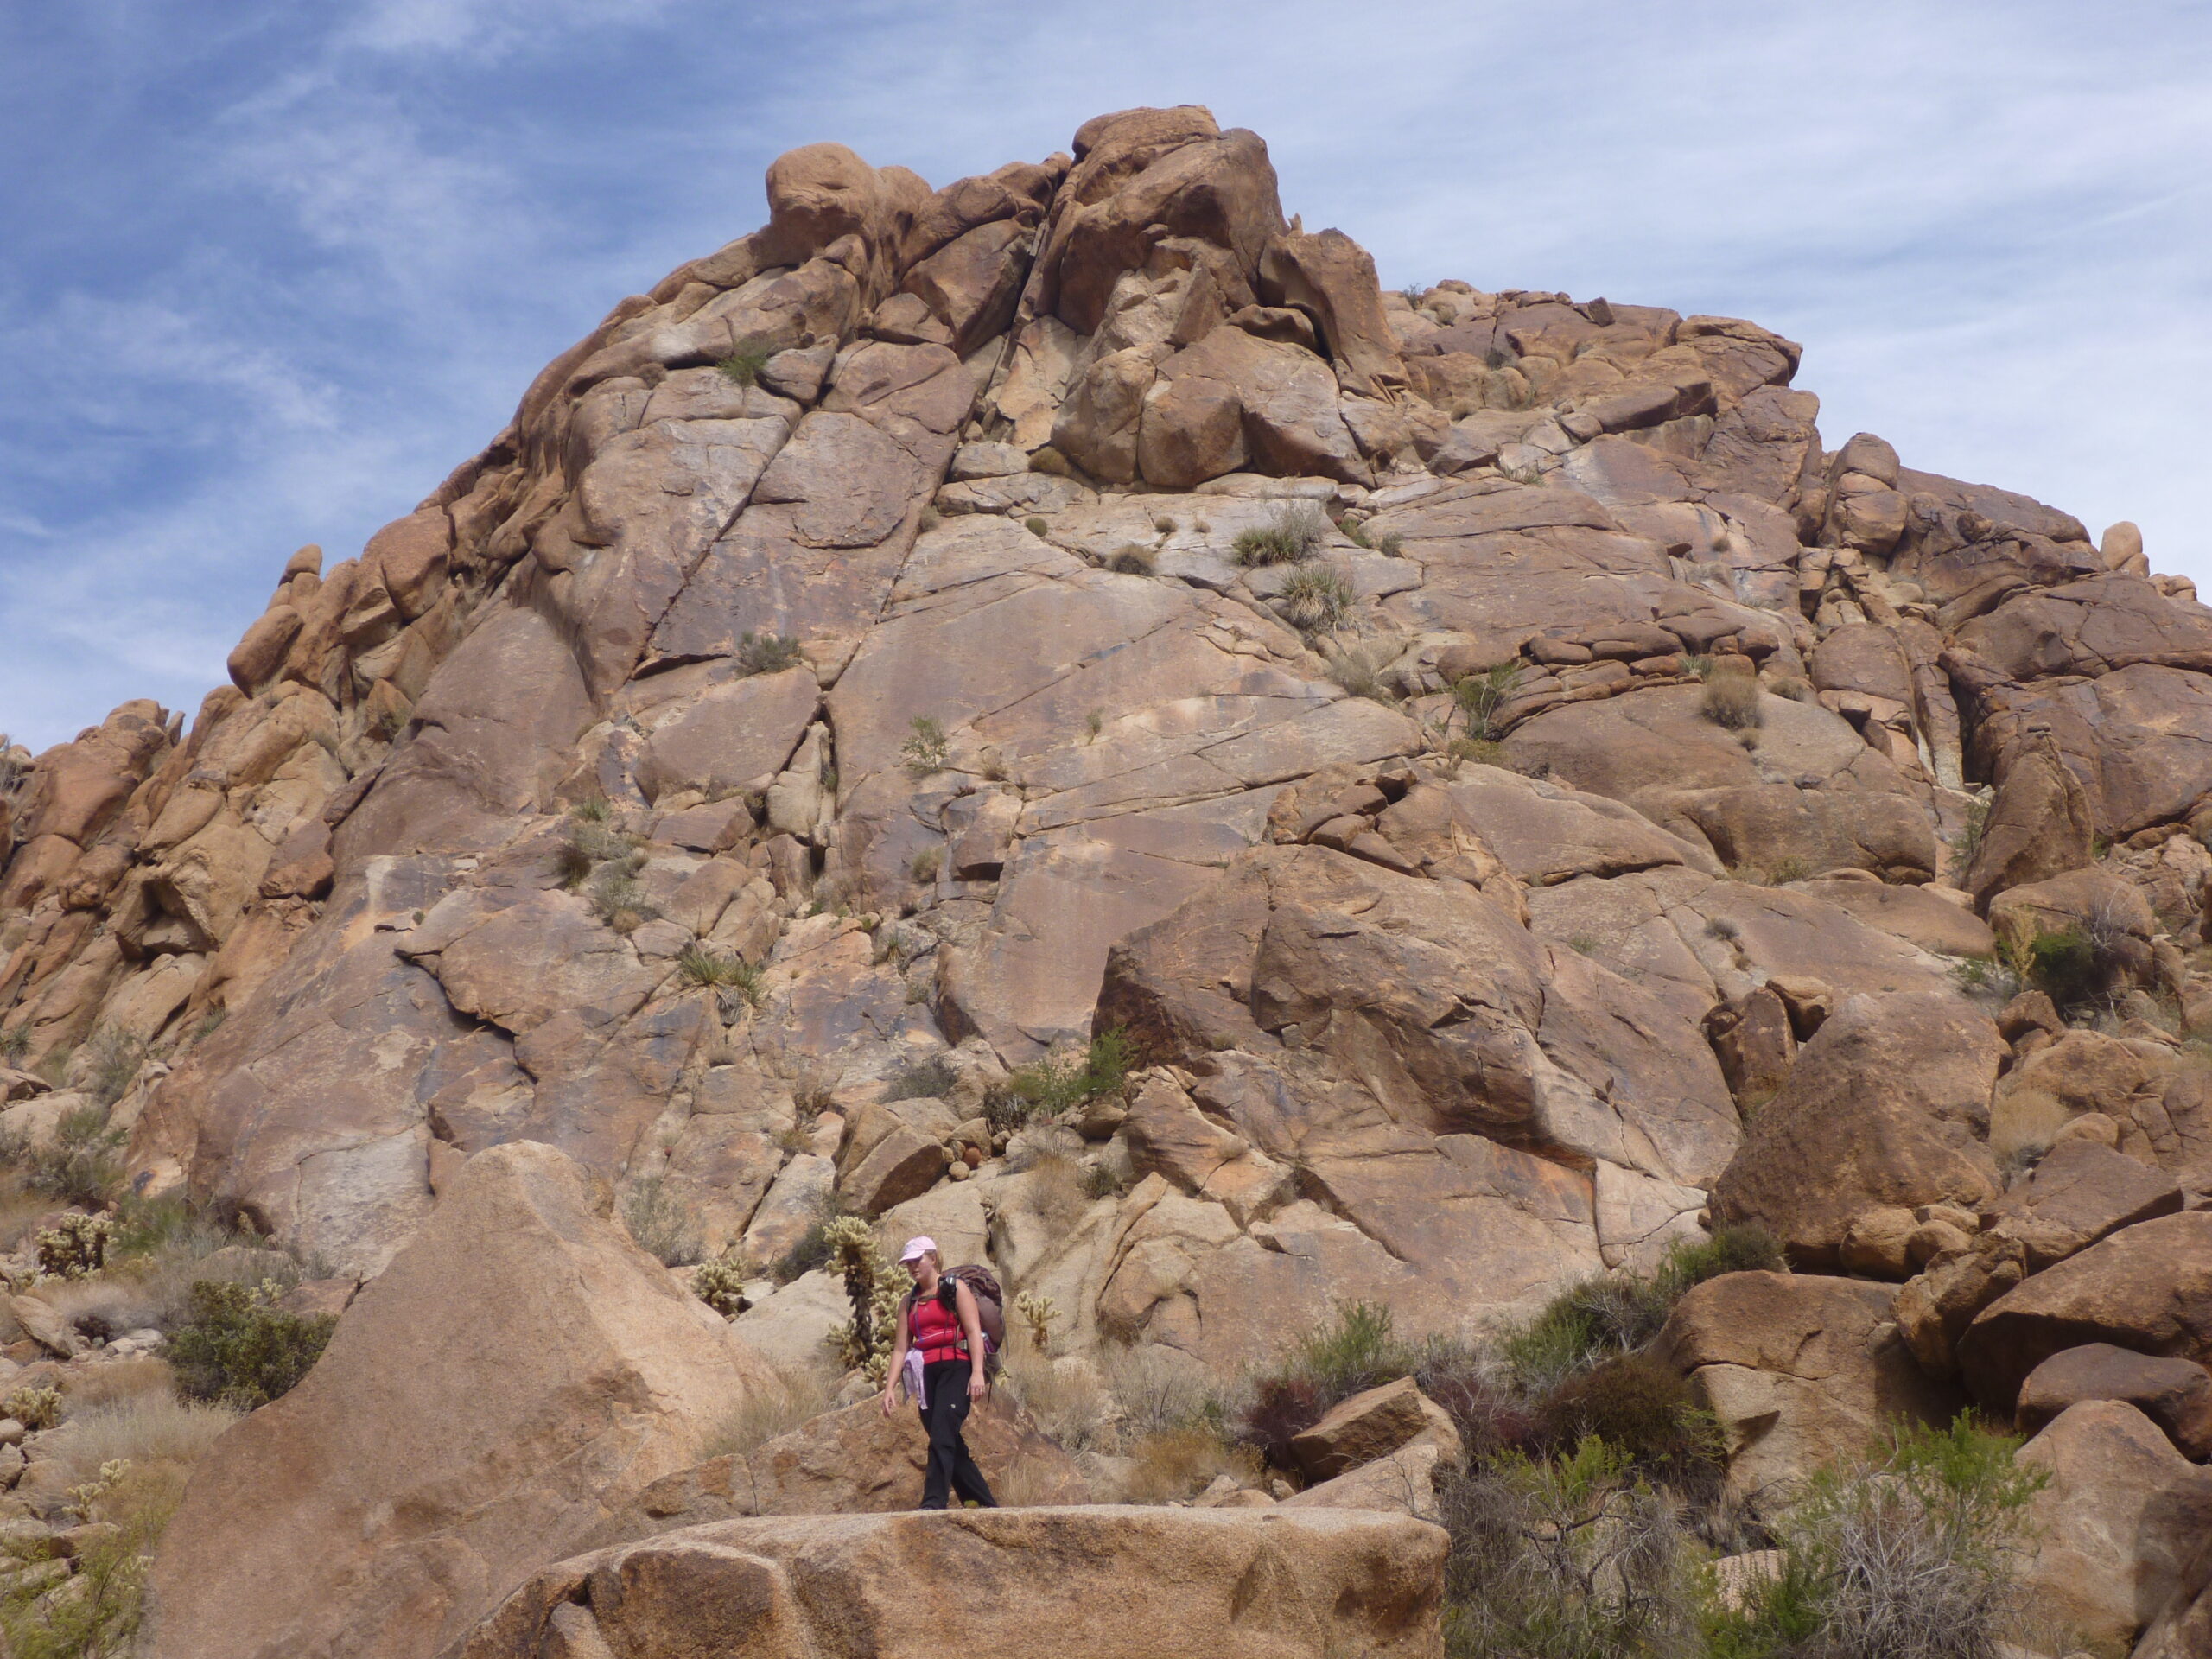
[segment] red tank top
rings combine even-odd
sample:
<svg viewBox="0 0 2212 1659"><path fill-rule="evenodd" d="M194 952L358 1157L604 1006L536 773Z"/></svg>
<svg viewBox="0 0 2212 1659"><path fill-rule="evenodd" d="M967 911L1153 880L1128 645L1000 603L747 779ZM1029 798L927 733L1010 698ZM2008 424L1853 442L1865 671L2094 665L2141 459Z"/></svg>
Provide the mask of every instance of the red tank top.
<svg viewBox="0 0 2212 1659"><path fill-rule="evenodd" d="M918 1297L908 1312L910 1344L921 1353L925 1365L960 1358L959 1346L964 1339L955 1309L944 1306L935 1296Z"/></svg>

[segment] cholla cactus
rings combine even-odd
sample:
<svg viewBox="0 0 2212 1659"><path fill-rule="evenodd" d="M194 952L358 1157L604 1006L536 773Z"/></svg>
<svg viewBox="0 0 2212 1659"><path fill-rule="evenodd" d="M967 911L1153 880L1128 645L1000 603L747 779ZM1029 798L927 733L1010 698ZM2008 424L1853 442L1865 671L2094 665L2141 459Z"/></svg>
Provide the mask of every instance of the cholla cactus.
<svg viewBox="0 0 2212 1659"><path fill-rule="evenodd" d="M864 1219L849 1217L833 1223L824 1233L830 1248L830 1265L842 1275L855 1317L832 1332L828 1338L849 1369L860 1369L878 1386L885 1382L902 1306L903 1295L892 1268Z"/></svg>
<svg viewBox="0 0 2212 1659"><path fill-rule="evenodd" d="M1025 1290L1017 1294L1014 1300L1014 1309L1026 1325L1033 1345L1040 1355L1049 1352L1050 1326L1060 1313L1052 1298Z"/></svg>
<svg viewBox="0 0 2212 1659"><path fill-rule="evenodd" d="M61 1395L58 1387L37 1388L25 1386L16 1389L0 1401L0 1413L22 1424L26 1429L35 1431L53 1427L60 1421Z"/></svg>
<svg viewBox="0 0 2212 1659"><path fill-rule="evenodd" d="M741 1254L731 1254L699 1267L692 1280L693 1293L726 1319L734 1319L747 1306L742 1290L747 1276L747 1264Z"/></svg>
<svg viewBox="0 0 2212 1659"><path fill-rule="evenodd" d="M66 1215L56 1228L40 1231L35 1243L41 1272L67 1279L76 1279L99 1269L104 1266L105 1252L113 1230L113 1222L107 1216Z"/></svg>
<svg viewBox="0 0 2212 1659"><path fill-rule="evenodd" d="M90 1522L99 1500L112 1491L132 1467L127 1459L111 1459L102 1464L96 1480L70 1488L68 1509L75 1514L80 1522Z"/></svg>

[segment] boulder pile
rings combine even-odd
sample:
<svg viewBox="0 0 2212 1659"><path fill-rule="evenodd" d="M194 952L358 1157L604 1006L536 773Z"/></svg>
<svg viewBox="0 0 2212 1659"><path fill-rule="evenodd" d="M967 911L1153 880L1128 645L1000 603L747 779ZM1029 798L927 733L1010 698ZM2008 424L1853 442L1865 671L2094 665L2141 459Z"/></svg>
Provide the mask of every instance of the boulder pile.
<svg viewBox="0 0 2212 1659"><path fill-rule="evenodd" d="M156 1575L156 1653L689 1653L736 1638L682 1622L742 1605L766 1653L918 1641L882 1572L1009 1584L1074 1551L1110 1586L1056 1625L1076 1652L1127 1652L1177 1586L1179 1625L1223 1651L1434 1652L1436 1532L1331 1504L1417 1487L1464 1448L1424 1395L1350 1402L1299 1440L1296 1515L1231 1478L1254 1511L901 1518L858 1468L914 1455L860 1408L710 1457L715 1424L855 1337L820 1224L840 1212L990 1265L1068 1364L1133 1352L1226 1380L1353 1302L1384 1306L1408 1340L1498 1330L1592 1275L1648 1274L1715 1228L1762 1229L1796 1271L1726 1274L1682 1298L1653 1345L1722 1426L1732 1495L1757 1512L1827 1458L1969 1404L2032 1433L2060 1508L2044 1576L2082 1585L2075 1622L2113 1650L2179 1654L2212 1618L2212 1554L2184 1545L2212 1443L2212 613L2120 523L2101 534L2025 495L1914 470L1878 436L1823 437L1794 344L1750 321L1455 281L1389 293L1355 241L1285 217L1263 140L1190 106L1098 117L1059 155L944 186L816 143L769 169L767 224L626 299L534 380L505 429L350 559L302 548L191 718L138 701L43 755L0 744L0 1130L29 1146L74 1111L104 1112L130 1194L243 1217L355 1296L308 1382L228 1434L193 1484ZM1081 1502L1098 1474L1013 1418L978 1433L1042 1503ZM709 1261L723 1322L662 1268Z"/></svg>

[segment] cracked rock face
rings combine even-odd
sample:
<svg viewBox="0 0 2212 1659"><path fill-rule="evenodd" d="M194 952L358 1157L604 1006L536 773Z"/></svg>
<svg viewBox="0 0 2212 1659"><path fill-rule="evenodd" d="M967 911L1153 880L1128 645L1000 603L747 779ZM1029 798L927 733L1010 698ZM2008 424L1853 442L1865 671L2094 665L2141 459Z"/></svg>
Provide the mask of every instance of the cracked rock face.
<svg viewBox="0 0 2212 1659"><path fill-rule="evenodd" d="M715 1249L780 1254L829 1192L1057 1299L1074 1349L1137 1339L1234 1369L1348 1296L1384 1300L1414 1332L1516 1314L1582 1274L1645 1266L1707 1219L1756 1219L1808 1268L1994 1284L1908 1241L1933 1206L1961 1236L2063 1135L2164 1172L2194 1209L2212 1175L2212 1091L2173 1039L2212 1015L2200 958L2212 811L2212 616L2120 525L2103 537L2029 497L1916 471L1870 434L1827 448L1792 344L1749 321L1461 283L1386 295L1357 243L1286 220L1263 141L1191 107L1100 117L1061 155L944 187L817 144L770 170L768 224L624 302L529 386L509 427L350 560L302 549L193 719L132 702L72 742L0 767L0 1022L11 1101L87 1082L94 1038L116 1032L153 1056L114 1109L138 1189L226 1202L349 1276L373 1278L423 1230L473 1154L543 1141L626 1192L658 1180ZM1131 1089L1007 1147L970 1127L1007 1072L1118 1026L1137 1044ZM2102 1033L1997 1013L1980 960L2042 930L2089 939ZM1996 1308L1942 1304L1978 1357L2038 1307L2032 1276ZM772 1346L821 1331L795 1286L747 1316Z"/></svg>

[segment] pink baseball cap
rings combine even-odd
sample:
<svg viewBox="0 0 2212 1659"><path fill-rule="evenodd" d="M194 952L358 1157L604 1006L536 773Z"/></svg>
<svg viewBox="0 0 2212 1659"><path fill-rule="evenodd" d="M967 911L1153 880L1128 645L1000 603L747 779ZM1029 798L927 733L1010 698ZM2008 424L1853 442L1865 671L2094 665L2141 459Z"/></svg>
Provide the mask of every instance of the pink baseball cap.
<svg viewBox="0 0 2212 1659"><path fill-rule="evenodd" d="M902 1264L918 1260L925 1254L937 1252L938 1247L933 1238L925 1236L917 1236L908 1241L899 1259Z"/></svg>

